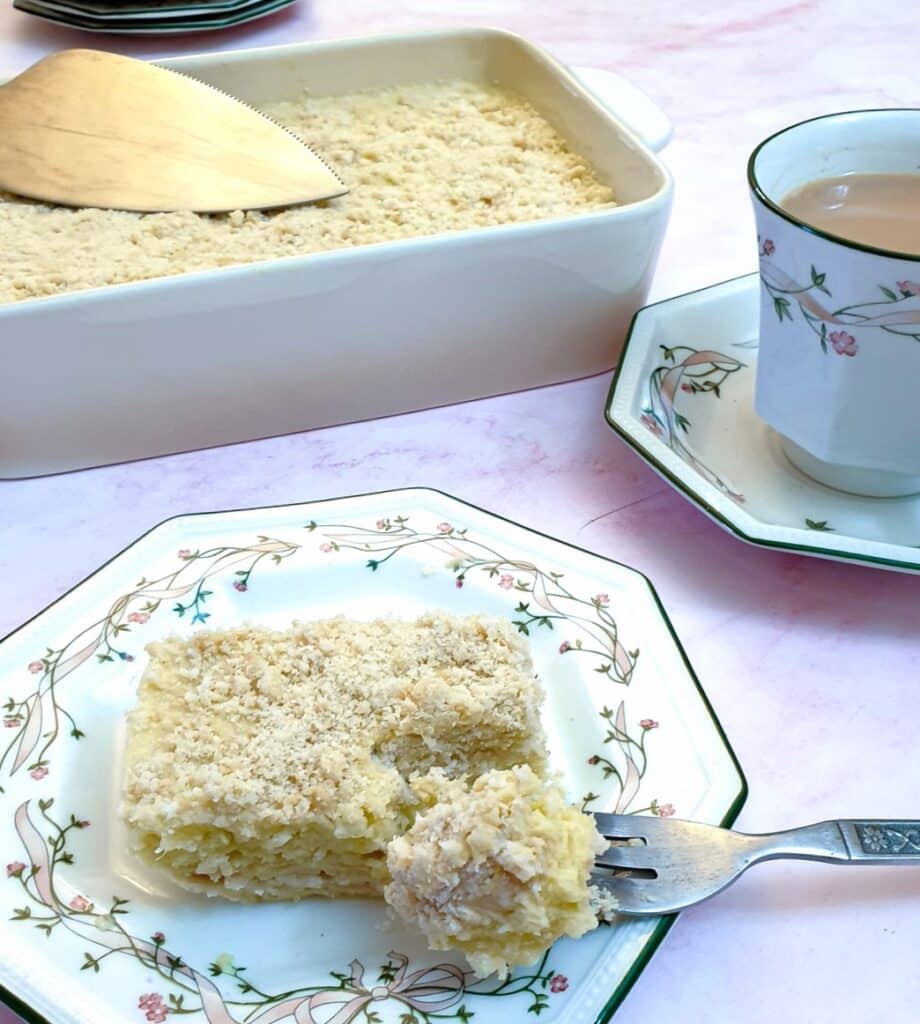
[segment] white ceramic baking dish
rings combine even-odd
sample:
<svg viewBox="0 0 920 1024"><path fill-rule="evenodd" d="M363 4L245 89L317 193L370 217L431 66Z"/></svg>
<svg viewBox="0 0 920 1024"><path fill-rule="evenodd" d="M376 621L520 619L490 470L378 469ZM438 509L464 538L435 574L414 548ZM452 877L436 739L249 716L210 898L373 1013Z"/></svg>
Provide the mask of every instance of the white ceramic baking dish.
<svg viewBox="0 0 920 1024"><path fill-rule="evenodd" d="M314 254L99 289L0 306L0 478L48 473L250 439L444 404L571 379L608 369L614 364L631 315L643 304L665 230L672 191L671 176L653 154L670 135L665 115L632 86L607 72L585 72L583 81L529 41L499 30L464 30L306 44L164 60L162 64L191 74L254 104L298 96L306 88L319 95L452 77L500 82L530 99L613 187L622 206L565 218L475 230Z"/></svg>

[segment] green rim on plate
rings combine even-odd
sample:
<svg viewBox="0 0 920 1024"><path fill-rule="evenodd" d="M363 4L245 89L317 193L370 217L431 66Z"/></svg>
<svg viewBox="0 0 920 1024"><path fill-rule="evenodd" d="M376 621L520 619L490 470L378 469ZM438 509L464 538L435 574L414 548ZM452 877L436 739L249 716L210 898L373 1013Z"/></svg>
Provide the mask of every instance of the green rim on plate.
<svg viewBox="0 0 920 1024"><path fill-rule="evenodd" d="M678 300L701 294L746 279L757 279L759 275L755 273L745 274L646 305L635 313L630 323L618 363L614 371L604 408L604 417L609 427L650 466L679 492L715 522L743 541L759 547L799 554L816 554L838 561L920 571L920 548L916 560L892 558L824 547L820 545L781 541L755 535L747 532L711 504L700 493L689 486L664 465L653 452L613 418L612 411L617 390L638 323L649 311Z"/></svg>
<svg viewBox="0 0 920 1024"><path fill-rule="evenodd" d="M263 5L246 9L234 15L218 18L207 15L193 15L187 18L161 21L157 19L134 19L132 23L127 19L111 23L104 20L65 15L32 4L27 0L13 0L13 6L23 12L55 24L106 34L149 35L205 31L236 26L268 15L293 4L296 0L269 0Z"/></svg>
<svg viewBox="0 0 920 1024"><path fill-rule="evenodd" d="M265 0L190 0L186 3L170 0L160 3L130 3L120 4L108 2L95 3L83 3L79 0L32 0L34 6L65 10L79 17L94 19L133 19L138 16L155 20L162 16L171 15L188 16L201 13L232 13L243 8L257 5Z"/></svg>
<svg viewBox="0 0 920 1024"><path fill-rule="evenodd" d="M737 775L738 788L721 820L723 827L733 824L748 795L748 785L738 760L710 703L693 669L655 590L647 576L632 567L616 560L554 537L434 488L405 487L315 501L227 510L223 512L253 512L292 508L304 505L319 506L348 499L368 498L420 491L439 496L529 534L608 564L626 569L640 579L650 594L662 625L673 641L676 650L715 730L716 736ZM596 1019L599 1024L608 1021L625 997L676 919L676 915L669 915L659 921L628 968L624 977L610 995ZM171 521L223 514L213 511L181 514L167 518L149 529L103 563L82 580L0 640L5 642L50 610L67 596L131 549L155 530ZM0 988L0 995L9 1006L32 1024L52 1024L48 1020L5 988Z"/></svg>

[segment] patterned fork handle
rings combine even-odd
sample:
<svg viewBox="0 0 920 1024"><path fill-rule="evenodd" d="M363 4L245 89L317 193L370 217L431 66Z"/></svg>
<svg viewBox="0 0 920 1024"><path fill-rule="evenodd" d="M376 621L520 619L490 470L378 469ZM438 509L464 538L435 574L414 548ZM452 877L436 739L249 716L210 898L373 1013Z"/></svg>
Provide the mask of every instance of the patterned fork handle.
<svg viewBox="0 0 920 1024"><path fill-rule="evenodd" d="M760 841L757 859L792 858L840 862L888 864L907 863L920 863L920 820L838 820L824 822L783 832L753 837Z"/></svg>
<svg viewBox="0 0 920 1024"><path fill-rule="evenodd" d="M784 858L851 864L920 865L920 821L871 819L827 821L773 834L747 834L697 822L641 816L596 813L595 817L600 833L610 840L610 846L596 858L595 882L608 888L619 914L641 916L671 914L715 896L739 878L747 870L761 861Z"/></svg>

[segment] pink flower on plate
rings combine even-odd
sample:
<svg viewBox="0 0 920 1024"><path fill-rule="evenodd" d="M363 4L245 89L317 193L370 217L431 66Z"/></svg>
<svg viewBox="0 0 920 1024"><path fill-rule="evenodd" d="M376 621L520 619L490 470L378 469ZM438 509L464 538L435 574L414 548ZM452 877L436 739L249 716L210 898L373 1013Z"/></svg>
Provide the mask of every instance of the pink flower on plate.
<svg viewBox="0 0 920 1024"><path fill-rule="evenodd" d="M139 624L144 624L148 622L150 618L150 613L142 611L131 612L127 617L127 621Z"/></svg>
<svg viewBox="0 0 920 1024"><path fill-rule="evenodd" d="M436 526L437 531L441 533L448 534L452 532L453 528L451 524L447 522L441 522Z"/></svg>
<svg viewBox="0 0 920 1024"><path fill-rule="evenodd" d="M191 558L191 553L190 549L182 548L177 551L177 557L183 560L187 560Z"/></svg>
<svg viewBox="0 0 920 1024"><path fill-rule="evenodd" d="M146 1020L154 1024L162 1024L166 1019L168 1011L162 996L156 993L149 993L141 996L138 1001L138 1007L144 1012Z"/></svg>
<svg viewBox="0 0 920 1024"><path fill-rule="evenodd" d="M829 339L834 349L837 354L851 357L856 355L859 348L855 338L846 331L834 331L829 334Z"/></svg>
<svg viewBox="0 0 920 1024"><path fill-rule="evenodd" d="M165 943L165 934L161 931L157 931L152 934L151 938L153 942L157 945L161 945Z"/></svg>
<svg viewBox="0 0 920 1024"><path fill-rule="evenodd" d="M609 604L609 595L605 593L600 593L595 596L594 601L600 606L604 606Z"/></svg>
<svg viewBox="0 0 920 1024"><path fill-rule="evenodd" d="M693 386L688 382L682 382L680 386L681 391L687 393L693 393Z"/></svg>
<svg viewBox="0 0 920 1024"><path fill-rule="evenodd" d="M654 810L654 812L660 817L670 817L674 815L675 809L673 805L669 803L658 804Z"/></svg>
<svg viewBox="0 0 920 1024"><path fill-rule="evenodd" d="M455 585L458 589L463 587L464 583L464 577L460 576L461 577L457 577Z"/></svg>
<svg viewBox="0 0 920 1024"><path fill-rule="evenodd" d="M566 991L569 985L567 976L557 973L552 976L550 981L549 988L552 993L558 993Z"/></svg>
<svg viewBox="0 0 920 1024"><path fill-rule="evenodd" d="M514 580L512 574L503 574L500 578L499 583L499 587L507 590L512 588L514 584Z"/></svg>
<svg viewBox="0 0 920 1024"><path fill-rule="evenodd" d="M597 765L600 761L600 757L596 755L592 755L585 761L589 766L593 766Z"/></svg>
<svg viewBox="0 0 920 1024"><path fill-rule="evenodd" d="M907 280L903 281L898 281L897 284L898 289L903 293L915 296L920 294L920 283Z"/></svg>
<svg viewBox="0 0 920 1024"><path fill-rule="evenodd" d="M17 728L21 723L21 718L18 716L6 716L4 719L4 727L9 728Z"/></svg>
<svg viewBox="0 0 920 1024"><path fill-rule="evenodd" d="M242 593L247 591L248 589L247 583L241 580L236 580L233 584L234 589Z"/></svg>
<svg viewBox="0 0 920 1024"><path fill-rule="evenodd" d="M22 862L18 861L14 861L6 865L6 873L8 877L20 877L27 866Z"/></svg>
<svg viewBox="0 0 920 1024"><path fill-rule="evenodd" d="M76 912L86 912L92 909L93 904L85 897L81 895L77 895L70 900L69 907Z"/></svg>
<svg viewBox="0 0 920 1024"><path fill-rule="evenodd" d="M662 427L658 420L650 413L644 413L639 417L644 426L656 436L660 438L663 437L664 432Z"/></svg>
<svg viewBox="0 0 920 1024"><path fill-rule="evenodd" d="M325 542L319 545L321 552L328 553L334 550L333 546L331 542Z"/></svg>
<svg viewBox="0 0 920 1024"><path fill-rule="evenodd" d="M640 727L644 730L650 730L655 729L659 727L658 721L646 718L640 721Z"/></svg>
<svg viewBox="0 0 920 1024"><path fill-rule="evenodd" d="M28 671L33 674L39 673L43 671L45 667L43 661L39 660L34 660L28 664Z"/></svg>
<svg viewBox="0 0 920 1024"><path fill-rule="evenodd" d="M31 778L36 781L39 781L45 778L49 773L49 769L43 765L39 765L30 772Z"/></svg>
<svg viewBox="0 0 920 1024"><path fill-rule="evenodd" d="M83 829L90 826L90 820L86 819L76 821L76 827Z"/></svg>
<svg viewBox="0 0 920 1024"><path fill-rule="evenodd" d="M773 254L775 251L775 245L773 241L768 238L763 243L762 250L763 254L768 256Z"/></svg>
<svg viewBox="0 0 920 1024"><path fill-rule="evenodd" d="M559 647L559 653L564 654L571 650L571 644L567 641L563 641Z"/></svg>
<svg viewBox="0 0 920 1024"><path fill-rule="evenodd" d="M379 530L384 530L387 524L387 520L382 518L376 520L376 528Z"/></svg>

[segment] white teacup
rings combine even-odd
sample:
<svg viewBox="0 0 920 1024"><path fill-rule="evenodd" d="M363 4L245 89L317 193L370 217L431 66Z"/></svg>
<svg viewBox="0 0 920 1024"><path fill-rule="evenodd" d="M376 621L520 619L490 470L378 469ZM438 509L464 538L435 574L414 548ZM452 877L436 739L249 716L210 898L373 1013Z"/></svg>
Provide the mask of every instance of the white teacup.
<svg viewBox="0 0 920 1024"><path fill-rule="evenodd" d="M821 117L789 127L762 142L752 154L747 168L757 222L761 283L760 349L758 359L755 408L762 419L780 433L787 456L801 470L821 482L841 490L881 497L920 492L920 258L846 240L806 225L782 209L781 200L807 182L850 173L917 173L920 168L920 109L895 109L848 112Z"/></svg>

